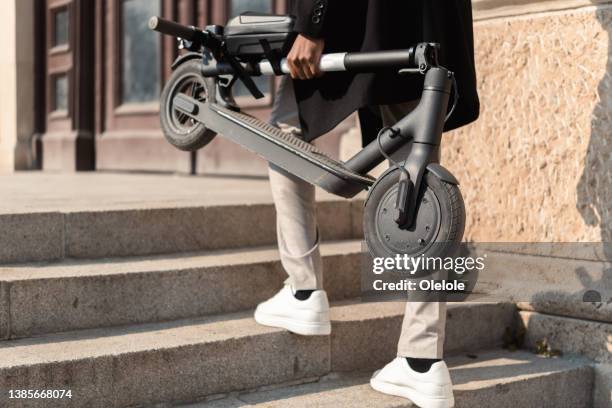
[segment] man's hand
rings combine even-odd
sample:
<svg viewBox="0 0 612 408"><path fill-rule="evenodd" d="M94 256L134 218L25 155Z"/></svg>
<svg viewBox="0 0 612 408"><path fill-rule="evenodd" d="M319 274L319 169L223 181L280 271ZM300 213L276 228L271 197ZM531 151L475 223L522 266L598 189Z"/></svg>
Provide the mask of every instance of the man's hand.
<svg viewBox="0 0 612 408"><path fill-rule="evenodd" d="M324 47L324 39L309 38L302 35L298 35L288 55L287 59L290 71L290 74L293 79L311 79L319 76L322 74L319 69L319 64Z"/></svg>

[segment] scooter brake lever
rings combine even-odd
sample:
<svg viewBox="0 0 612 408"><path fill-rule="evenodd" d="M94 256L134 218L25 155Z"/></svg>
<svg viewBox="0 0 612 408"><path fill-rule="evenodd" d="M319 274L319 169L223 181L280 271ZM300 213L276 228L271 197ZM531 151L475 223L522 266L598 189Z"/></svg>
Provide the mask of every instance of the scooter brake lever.
<svg viewBox="0 0 612 408"><path fill-rule="evenodd" d="M420 74L424 75L427 71L428 67L423 65L419 68L408 68L402 69L398 71L398 74L403 75L416 74Z"/></svg>
<svg viewBox="0 0 612 408"><path fill-rule="evenodd" d="M398 74L402 75L415 74L419 74L421 73L420 69L416 68L406 68L398 71Z"/></svg>

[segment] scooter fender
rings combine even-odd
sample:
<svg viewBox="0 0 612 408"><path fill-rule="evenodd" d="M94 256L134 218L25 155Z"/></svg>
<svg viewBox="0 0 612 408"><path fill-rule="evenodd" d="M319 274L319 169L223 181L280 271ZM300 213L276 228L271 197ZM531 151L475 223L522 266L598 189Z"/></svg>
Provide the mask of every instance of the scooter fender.
<svg viewBox="0 0 612 408"><path fill-rule="evenodd" d="M204 56L200 53L194 52L188 52L186 53L181 55L177 57L174 61L171 66L171 69L174 70L179 66L184 63L190 60L197 59L202 59L203 57Z"/></svg>
<svg viewBox="0 0 612 408"><path fill-rule="evenodd" d="M438 163L430 163L427 167L427 171L432 173L441 180L447 183L455 185L459 185L460 183L452 173L447 169Z"/></svg>
<svg viewBox="0 0 612 408"><path fill-rule="evenodd" d="M455 185L460 185L459 181L456 178L450 171L438 163L431 163L426 166L426 170L432 173L441 180L448 183ZM368 189L371 191L375 188L379 181L383 178L389 173L395 170L395 167L390 167L379 176L374 184ZM368 200L370 195L368 194L366 201Z"/></svg>

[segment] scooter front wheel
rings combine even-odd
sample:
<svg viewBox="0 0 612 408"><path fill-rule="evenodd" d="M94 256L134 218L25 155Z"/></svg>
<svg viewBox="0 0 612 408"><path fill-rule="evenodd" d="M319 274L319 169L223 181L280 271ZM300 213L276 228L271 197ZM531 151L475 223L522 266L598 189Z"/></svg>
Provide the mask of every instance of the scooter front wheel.
<svg viewBox="0 0 612 408"><path fill-rule="evenodd" d="M371 189L366 201L364 211L364 235L372 258L385 257L394 257L398 254L411 256L442 257L451 256L462 239L465 225L465 209L463 200L458 186L443 181L428 171L424 176L417 200L416 213L412 225L406 228L396 224L394 216L400 170L394 169L382 175Z"/></svg>
<svg viewBox="0 0 612 408"><path fill-rule="evenodd" d="M173 100L178 94L182 93L204 103L215 89L210 86L210 81L201 76L201 62L197 60L189 60L178 67L173 73L163 89L160 100L160 120L163 133L168 142L178 149L186 151L194 151L205 146L212 141L216 134L204 124L188 116L174 107Z"/></svg>

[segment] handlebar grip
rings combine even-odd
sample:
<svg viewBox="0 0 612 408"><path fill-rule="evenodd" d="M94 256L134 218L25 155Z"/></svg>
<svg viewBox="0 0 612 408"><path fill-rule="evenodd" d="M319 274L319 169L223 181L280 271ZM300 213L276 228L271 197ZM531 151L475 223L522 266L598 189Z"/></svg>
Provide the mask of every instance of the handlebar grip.
<svg viewBox="0 0 612 408"><path fill-rule="evenodd" d="M169 20L167 20L157 16L152 16L148 23L149 29L160 32L160 33L176 37L179 37L189 41L194 41L197 37L198 31L195 27L191 26L185 26Z"/></svg>
<svg viewBox="0 0 612 408"><path fill-rule="evenodd" d="M370 72L383 69L393 69L410 68L415 66L414 57L414 48L403 50L380 51L357 53L347 53L345 60L346 71L354 72Z"/></svg>

